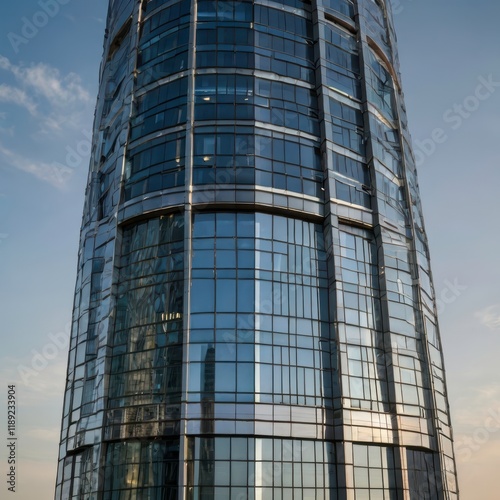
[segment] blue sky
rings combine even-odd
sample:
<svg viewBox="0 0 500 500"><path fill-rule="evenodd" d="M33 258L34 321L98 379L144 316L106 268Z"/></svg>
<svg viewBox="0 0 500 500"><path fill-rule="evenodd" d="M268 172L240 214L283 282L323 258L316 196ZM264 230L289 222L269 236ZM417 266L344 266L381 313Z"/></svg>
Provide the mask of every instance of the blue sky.
<svg viewBox="0 0 500 500"><path fill-rule="evenodd" d="M89 134L92 124L107 4L104 0L70 0L54 15L44 21L39 0L24 0L3 5L0 24L0 325L4 348L0 354L0 376L3 388L9 383L17 383L19 404L19 499L52 499L67 349L64 344L71 315L81 217L88 164ZM500 375L497 358L500 351L499 223L500 145L500 38L498 34L499 4L484 0L447 2L424 0L394 0L401 66L410 126L420 164L419 178L437 295L459 465L462 500L497 500L496 474L500 463ZM12 33L21 37L25 18L45 23L21 43ZM5 412L0 413L0 429L5 429ZM3 446L0 471L5 467ZM0 400L5 402L5 389L1 389Z"/></svg>

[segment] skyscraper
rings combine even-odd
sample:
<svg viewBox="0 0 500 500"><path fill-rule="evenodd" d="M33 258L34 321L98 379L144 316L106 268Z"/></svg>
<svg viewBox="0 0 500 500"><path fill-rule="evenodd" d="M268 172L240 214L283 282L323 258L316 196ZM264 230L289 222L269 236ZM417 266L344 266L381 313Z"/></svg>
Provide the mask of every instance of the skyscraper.
<svg viewBox="0 0 500 500"><path fill-rule="evenodd" d="M378 0L240 0L110 0L90 169L83 219L55 499L144 500L310 500L452 500L458 497L445 379L426 236L422 218L414 160L408 132L389 2Z"/></svg>

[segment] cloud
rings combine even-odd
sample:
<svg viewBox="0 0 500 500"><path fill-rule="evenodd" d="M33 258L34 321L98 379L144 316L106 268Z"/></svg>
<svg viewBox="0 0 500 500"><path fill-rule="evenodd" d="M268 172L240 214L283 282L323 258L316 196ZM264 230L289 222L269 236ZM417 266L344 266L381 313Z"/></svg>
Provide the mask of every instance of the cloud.
<svg viewBox="0 0 500 500"><path fill-rule="evenodd" d="M17 105L23 107L28 110L31 115L36 115L37 107L33 101L27 94L24 90L4 84L0 84L0 101Z"/></svg>
<svg viewBox="0 0 500 500"><path fill-rule="evenodd" d="M6 70L13 74L20 85L25 89L29 89L34 91L35 95L45 98L50 104L58 106L63 106L69 103L79 102L88 102L90 98L88 91L82 86L80 77L74 73L70 73L63 77L58 69L43 63L32 64L28 66L18 65L13 64L5 57L0 55L0 69Z"/></svg>
<svg viewBox="0 0 500 500"><path fill-rule="evenodd" d="M9 142L0 143L0 160L4 163L59 188L64 187L73 171L63 165L63 159L54 157L54 153L65 154L69 145L73 144L86 128L92 104L89 93L76 73L61 74L60 70L43 62L27 64L11 62L7 57L0 55L0 73L11 81L0 84L0 103L7 103L27 111L29 115L9 113L4 110L0 111L0 117L3 122L0 126L0 134L9 137ZM22 127L22 138L15 132ZM48 161L44 160L49 155Z"/></svg>
<svg viewBox="0 0 500 500"><path fill-rule="evenodd" d="M26 86L33 89L37 94L42 96L48 100L53 105L61 106L78 101L83 102L88 102L90 97L86 89L82 87L80 77L73 72L62 78L58 70L42 63L26 68L22 68L18 66L13 67L13 74Z"/></svg>
<svg viewBox="0 0 500 500"><path fill-rule="evenodd" d="M58 188L62 188L66 186L66 181L72 172L72 170L66 167L64 168L55 164L51 164L40 161L36 162L28 158L24 157L5 147L0 142L0 157L5 162L15 168L22 171L33 175L39 179L45 181Z"/></svg>
<svg viewBox="0 0 500 500"><path fill-rule="evenodd" d="M24 357L13 357L0 359L2 366L0 370L0 376L2 380L8 381L9 384L15 384L20 395L19 401L19 405L24 408L41 407L52 398L62 405L62 399L66 377L67 361L67 351L62 352L54 359L44 359L40 357L31 356L34 350L30 354Z"/></svg>
<svg viewBox="0 0 500 500"><path fill-rule="evenodd" d="M500 387L496 384L487 385L483 383L482 385L477 384L472 390L468 390L465 396L454 401L454 408L457 410L452 413L455 430L464 432L475 428L490 416L493 411L500 415Z"/></svg>
<svg viewBox="0 0 500 500"><path fill-rule="evenodd" d="M4 57L5 56L0 55L0 69L9 70L11 67L12 66L8 58Z"/></svg>
<svg viewBox="0 0 500 500"><path fill-rule="evenodd" d="M37 134L43 135L57 133L62 134L68 129L77 129L82 127L82 115L91 100L89 93L82 84L81 79L76 73L70 73L63 76L58 69L44 63L33 63L29 65L14 64L7 58L0 54L0 69L10 73L14 78L16 85L0 84L0 102L6 102L26 109L36 120L38 127Z"/></svg>
<svg viewBox="0 0 500 500"><path fill-rule="evenodd" d="M493 330L500 329L500 305L492 305L475 313L475 317L478 318L481 323L485 326Z"/></svg>

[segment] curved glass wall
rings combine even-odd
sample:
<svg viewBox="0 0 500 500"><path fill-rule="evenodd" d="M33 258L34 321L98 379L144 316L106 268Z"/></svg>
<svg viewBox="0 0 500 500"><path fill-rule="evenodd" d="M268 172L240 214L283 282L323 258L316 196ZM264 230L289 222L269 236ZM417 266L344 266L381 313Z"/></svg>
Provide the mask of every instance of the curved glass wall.
<svg viewBox="0 0 500 500"><path fill-rule="evenodd" d="M108 438L153 436L178 433L178 422L182 397L183 291L184 254L183 231L184 219L180 214L156 218L125 228L123 234L119 279L120 283L117 293L115 322L109 373L108 402Z"/></svg>
<svg viewBox="0 0 500 500"><path fill-rule="evenodd" d="M188 376L189 382L188 401L199 401L207 397L206 386L214 387L211 394L213 401L240 402L254 402L319 406L327 405L322 369L322 355L321 338L328 340L328 311L327 278L322 227L299 220L259 213L222 213L213 214L195 214L193 229L192 291L191 296L191 329Z"/></svg>
<svg viewBox="0 0 500 500"><path fill-rule="evenodd" d="M275 500L458 499L451 427L429 254L402 92L390 3L380 0L143 0L110 0L90 169L82 227L55 500L110 499Z"/></svg>

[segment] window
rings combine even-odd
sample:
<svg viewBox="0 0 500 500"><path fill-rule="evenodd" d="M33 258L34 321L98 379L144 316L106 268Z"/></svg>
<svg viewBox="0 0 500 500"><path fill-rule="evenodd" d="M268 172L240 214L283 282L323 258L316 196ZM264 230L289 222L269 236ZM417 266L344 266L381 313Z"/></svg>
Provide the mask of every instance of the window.
<svg viewBox="0 0 500 500"><path fill-rule="evenodd" d="M104 487L103 500L111 500L117 498L160 498L164 500L175 500L177 496L179 465L179 438L168 440L157 440L153 442L135 441L109 443L106 452L106 462L104 466Z"/></svg>
<svg viewBox="0 0 500 500"><path fill-rule="evenodd" d="M368 100L390 119L395 119L395 110L394 91L392 77L378 57L374 54L372 50L369 50L369 56L367 76L367 84Z"/></svg>
<svg viewBox="0 0 500 500"><path fill-rule="evenodd" d="M332 24L325 25L325 45L326 81L327 85L346 93L354 98L361 99L360 68L358 49L358 44L354 35Z"/></svg>
<svg viewBox="0 0 500 500"><path fill-rule="evenodd" d="M354 19L354 3L350 0L325 0L324 5L328 8L333 10L349 18Z"/></svg>
<svg viewBox="0 0 500 500"><path fill-rule="evenodd" d="M110 432L120 431L121 425L127 426L127 436L141 436L141 432L154 434L153 430L146 426L148 420L143 412L139 417L139 408L147 404L156 417L151 420L168 420L163 412L156 412L154 404L180 404L182 364L183 270L183 229L184 215L176 214L138 223L124 229L120 267L120 287L118 291L110 375L109 408L121 408L119 412L112 415L111 423L117 425ZM163 422L164 428L163 433L168 433L168 422Z"/></svg>
<svg viewBox="0 0 500 500"><path fill-rule="evenodd" d="M190 12L190 0L182 0L159 11L145 20L141 27L139 45L138 72L137 83L139 87L143 86L167 76L172 75L187 68ZM161 4L156 0L147 4L147 10L151 11Z"/></svg>
<svg viewBox="0 0 500 500"><path fill-rule="evenodd" d="M189 439L188 470L193 473L188 475L189 500L215 498L219 500L226 500L244 498L291 498L292 494L306 500L318 500L330 498L337 486L337 476L335 466L335 450L334 443L294 439L231 437L198 437Z"/></svg>
<svg viewBox="0 0 500 500"><path fill-rule="evenodd" d="M342 306L344 316L347 351L343 379L343 395L350 397L352 407L372 410L387 411L388 395L386 365L386 355L382 348L384 344L382 331L380 295L378 279L377 255L375 243L368 232L342 226L340 233L340 266L344 285L339 294L339 302Z"/></svg>
<svg viewBox="0 0 500 500"><path fill-rule="evenodd" d="M125 174L125 201L147 193L175 187L184 186L185 132L164 135L160 138L149 141L129 151Z"/></svg>
<svg viewBox="0 0 500 500"><path fill-rule="evenodd" d="M330 97L330 110L333 127L333 139L335 143L350 149L359 154L365 156L364 126L362 112L359 110L342 103Z"/></svg>
<svg viewBox="0 0 500 500"><path fill-rule="evenodd" d="M401 493L397 490L396 476L396 472L393 449L388 447L373 445L362 445L353 444L355 500L377 500L381 499L396 500L400 497Z"/></svg>
<svg viewBox="0 0 500 500"><path fill-rule="evenodd" d="M156 131L165 129L179 125L184 125L187 118L186 114L187 110L187 78L180 78L151 90L146 93L136 97L134 115L132 119L131 141L152 133Z"/></svg>
<svg viewBox="0 0 500 500"><path fill-rule="evenodd" d="M232 120L253 119L254 115L253 100L254 77L245 75L225 74L214 75L212 74L204 74L196 76L195 101L195 120Z"/></svg>
<svg viewBox="0 0 500 500"><path fill-rule="evenodd" d="M320 338L327 331L328 303L326 265L321 227L307 222L264 214L219 213L215 214L196 214L194 220L191 302L192 344L190 351L190 400L199 401L209 397L206 393L207 374L215 378L210 396L212 401L254 401L309 405L321 405L330 395L322 370ZM213 352L213 357L207 358L209 352Z"/></svg>

